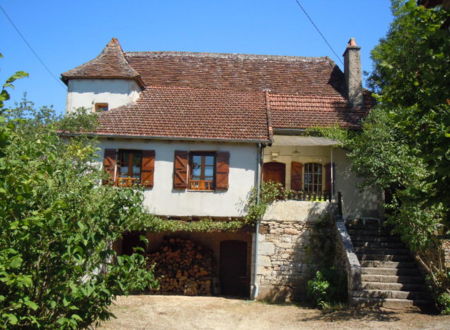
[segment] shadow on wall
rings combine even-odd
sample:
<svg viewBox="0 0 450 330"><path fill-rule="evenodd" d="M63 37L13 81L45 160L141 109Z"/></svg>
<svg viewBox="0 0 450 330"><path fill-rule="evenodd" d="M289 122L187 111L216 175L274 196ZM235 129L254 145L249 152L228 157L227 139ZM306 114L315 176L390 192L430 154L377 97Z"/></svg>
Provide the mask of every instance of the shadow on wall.
<svg viewBox="0 0 450 330"><path fill-rule="evenodd" d="M296 301L307 302L306 287L307 283L314 275L317 270L330 269L334 266L335 242L331 215L333 211L332 205L325 209L318 203L314 203L309 209L305 221L263 221L261 226L262 232L268 240L274 242L276 247L271 257L271 271L277 274L261 282L260 298L270 302L277 302Z"/></svg>

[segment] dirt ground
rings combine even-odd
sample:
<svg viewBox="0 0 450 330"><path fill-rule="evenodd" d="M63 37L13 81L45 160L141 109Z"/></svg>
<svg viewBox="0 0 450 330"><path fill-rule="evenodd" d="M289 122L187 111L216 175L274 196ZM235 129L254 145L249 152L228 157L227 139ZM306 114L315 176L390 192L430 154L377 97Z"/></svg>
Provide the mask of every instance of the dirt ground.
<svg viewBox="0 0 450 330"><path fill-rule="evenodd" d="M353 310L337 311L325 313L318 310L294 305L274 305L258 302L218 297L155 296L138 296L118 297L111 310L118 317L102 324L98 329L231 329L235 330L242 329L327 329L346 329L350 328L367 329L450 329L450 316L431 315L416 313L400 313L392 310L374 311L367 310L363 311Z"/></svg>

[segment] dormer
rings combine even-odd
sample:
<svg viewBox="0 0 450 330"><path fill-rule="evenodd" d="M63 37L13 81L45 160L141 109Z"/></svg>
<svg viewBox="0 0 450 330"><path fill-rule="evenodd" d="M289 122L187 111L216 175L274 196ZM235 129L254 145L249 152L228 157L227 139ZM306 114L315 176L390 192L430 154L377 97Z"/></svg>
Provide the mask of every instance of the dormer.
<svg viewBox="0 0 450 330"><path fill-rule="evenodd" d="M91 111L105 111L132 103L136 101L144 87L140 74L130 66L125 57L119 42L116 38L113 38L96 58L62 74L60 79L68 86L67 105L66 111L71 112L81 107L83 107Z"/></svg>

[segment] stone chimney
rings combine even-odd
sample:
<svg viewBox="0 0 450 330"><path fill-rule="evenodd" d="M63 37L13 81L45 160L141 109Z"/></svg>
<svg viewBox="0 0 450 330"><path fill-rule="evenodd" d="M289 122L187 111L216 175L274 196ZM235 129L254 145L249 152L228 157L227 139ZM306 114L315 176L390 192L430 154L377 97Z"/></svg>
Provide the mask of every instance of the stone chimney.
<svg viewBox="0 0 450 330"><path fill-rule="evenodd" d="M362 81L362 77L360 55L360 47L356 43L355 38L351 38L348 43L345 51L343 55L344 57L344 69L346 88L346 92L348 100L352 107L361 107L363 104Z"/></svg>

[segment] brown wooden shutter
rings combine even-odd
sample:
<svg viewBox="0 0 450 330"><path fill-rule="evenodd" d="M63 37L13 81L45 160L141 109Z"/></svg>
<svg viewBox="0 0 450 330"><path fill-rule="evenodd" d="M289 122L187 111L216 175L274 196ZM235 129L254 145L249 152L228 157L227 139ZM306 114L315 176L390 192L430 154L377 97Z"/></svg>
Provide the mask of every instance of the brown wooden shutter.
<svg viewBox="0 0 450 330"><path fill-rule="evenodd" d="M155 151L153 150L143 150L142 153L141 175L141 184L145 187L153 187L154 179L154 173L155 155Z"/></svg>
<svg viewBox="0 0 450 330"><path fill-rule="evenodd" d="M328 191L326 192L331 193L332 182L331 181L331 174L332 168L334 172L334 168L335 164L333 163L329 163L325 164L325 191Z"/></svg>
<svg viewBox="0 0 450 330"><path fill-rule="evenodd" d="M105 185L105 184L109 184L113 185L115 182L117 159L116 161L117 156L117 152L116 149L105 149L104 153L103 168L108 174L109 175L109 179L105 179L101 182Z"/></svg>
<svg viewBox="0 0 450 330"><path fill-rule="evenodd" d="M228 152L218 152L216 156L216 179L215 186L216 190L227 190L229 186L229 163L230 153Z"/></svg>
<svg viewBox="0 0 450 330"><path fill-rule="evenodd" d="M173 188L176 189L186 189L188 185L188 152L186 151L175 151L174 162L174 169Z"/></svg>
<svg viewBox="0 0 450 330"><path fill-rule="evenodd" d="M292 162L291 165L291 189L297 191L301 191L302 189L303 175L303 164L299 162Z"/></svg>

